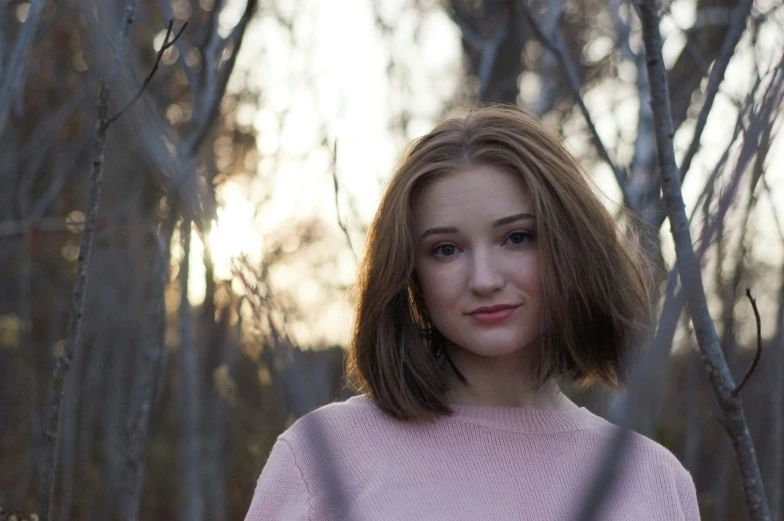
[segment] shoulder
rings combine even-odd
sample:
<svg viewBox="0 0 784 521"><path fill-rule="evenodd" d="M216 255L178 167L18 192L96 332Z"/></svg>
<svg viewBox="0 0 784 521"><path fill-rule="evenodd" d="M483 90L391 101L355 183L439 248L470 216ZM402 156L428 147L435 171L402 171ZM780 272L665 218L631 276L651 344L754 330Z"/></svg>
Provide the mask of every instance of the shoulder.
<svg viewBox="0 0 784 521"><path fill-rule="evenodd" d="M686 521L698 521L700 517L696 490L692 476L670 449L650 438L641 434L627 430L626 444L623 453L625 483L637 483L649 494L676 502ZM596 433L601 433L602 443L611 444L617 442L616 434L622 429L602 418Z"/></svg>
<svg viewBox="0 0 784 521"><path fill-rule="evenodd" d="M625 453L626 468L628 472L644 475L645 479L651 482L655 481L662 486L667 484L675 489L682 502L696 504L695 499L696 494L692 476L671 450L653 439L633 431L627 431L628 436ZM621 428L603 419L600 430L604 431L608 443L612 443L613 435L618 433Z"/></svg>
<svg viewBox="0 0 784 521"><path fill-rule="evenodd" d="M623 453L625 462L633 469L637 469L650 475L654 471L668 476L678 481L691 480L690 474L669 448L646 436L630 430L625 430L626 436ZM610 446L618 441L617 435L621 433L622 428L601 417L592 414L595 420L593 424L593 442L605 447Z"/></svg>
<svg viewBox="0 0 784 521"><path fill-rule="evenodd" d="M279 440L285 441L295 450L307 449L315 444L330 443L338 446L351 445L359 442L370 433L381 434L395 428L395 421L378 408L367 395L358 395L341 402L334 402L319 408L301 417L290 427L279 436Z"/></svg>

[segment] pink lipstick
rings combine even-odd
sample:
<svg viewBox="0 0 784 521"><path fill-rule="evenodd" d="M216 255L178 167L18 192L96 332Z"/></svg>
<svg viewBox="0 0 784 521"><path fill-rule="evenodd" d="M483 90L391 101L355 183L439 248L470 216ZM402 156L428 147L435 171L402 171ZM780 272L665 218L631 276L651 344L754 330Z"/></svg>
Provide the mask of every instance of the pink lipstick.
<svg viewBox="0 0 784 521"><path fill-rule="evenodd" d="M483 325L492 325L501 322L510 316L518 306L508 305L495 305L497 306L481 307L474 310L469 314L476 320Z"/></svg>

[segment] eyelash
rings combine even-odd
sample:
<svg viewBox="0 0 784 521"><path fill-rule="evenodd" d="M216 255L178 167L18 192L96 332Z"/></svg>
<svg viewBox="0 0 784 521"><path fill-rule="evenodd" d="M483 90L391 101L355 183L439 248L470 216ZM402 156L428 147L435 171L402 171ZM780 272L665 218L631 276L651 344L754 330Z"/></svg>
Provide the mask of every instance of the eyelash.
<svg viewBox="0 0 784 521"><path fill-rule="evenodd" d="M516 243L510 245L514 246L522 246L529 243L533 240L533 233L529 231L525 230L516 230L509 233L504 240L504 244L513 236L519 234L523 234L528 240L524 243ZM450 243L441 243L434 246L431 250L431 255L437 258L441 258L441 259L450 257L452 255L438 255L439 249L446 246L450 246L456 249L458 247Z"/></svg>

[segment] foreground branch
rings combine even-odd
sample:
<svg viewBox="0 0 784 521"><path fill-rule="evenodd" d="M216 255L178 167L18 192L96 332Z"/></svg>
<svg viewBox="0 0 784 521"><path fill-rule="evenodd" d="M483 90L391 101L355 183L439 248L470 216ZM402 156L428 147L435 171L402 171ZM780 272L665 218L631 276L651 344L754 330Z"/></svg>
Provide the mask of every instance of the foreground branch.
<svg viewBox="0 0 784 521"><path fill-rule="evenodd" d="M98 114L93 145L92 164L85 214L85 225L81 240L65 345L62 353L58 356L54 372L45 435L44 464L39 493L41 521L49 521L52 513L59 437L58 433L63 399L65 378L78 345L88 279L88 272L103 177L103 166L108 116L109 95L110 91L108 86L103 80L100 84L97 107Z"/></svg>
<svg viewBox="0 0 784 521"><path fill-rule="evenodd" d="M636 4L642 23L653 109L662 189L676 249L677 263L697 341L702 354L708 376L721 408L723 422L730 436L741 475L741 480L751 521L771 521L760 471L740 398L733 392L736 387L724 357L714 324L708 310L699 263L694 250L681 191L680 171L676 163L673 145L673 130L666 72L662 56L662 40L659 28L656 0L638 0Z"/></svg>

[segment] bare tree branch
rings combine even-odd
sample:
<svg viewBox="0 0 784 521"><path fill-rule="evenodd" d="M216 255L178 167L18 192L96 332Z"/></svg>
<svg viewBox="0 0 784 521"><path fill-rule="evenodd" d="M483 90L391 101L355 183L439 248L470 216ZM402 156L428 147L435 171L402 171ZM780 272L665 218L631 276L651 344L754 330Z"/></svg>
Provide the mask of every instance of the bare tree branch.
<svg viewBox="0 0 784 521"><path fill-rule="evenodd" d="M21 33L12 52L8 67L3 72L0 84L0 134L4 132L13 99L23 88L25 81L25 75L24 66L30 46L33 41L38 25L41 13L47 0L30 0L29 5L29 11Z"/></svg>
<svg viewBox="0 0 784 521"><path fill-rule="evenodd" d="M150 282L149 299L143 327L144 340L138 356L139 368L136 372L130 398L128 421L126 427L125 468L123 472L124 482L121 495L118 499L118 510L123 521L138 521L144 472L144 462L143 453L148 434L150 420L155 394L155 379L160 369L165 346L165 310L164 291L169 278L169 264L170 260L169 243L165 235L153 229L153 234L157 247L157 252Z"/></svg>
<svg viewBox="0 0 784 521"><path fill-rule="evenodd" d="M546 47L558 57L562 69L575 101L578 105L584 117L591 134L594 144L601 157L608 165L612 171L620 188L624 194L624 201L626 198L625 190L626 180L626 175L612 160L597 131L590 114L581 94L579 76L573 61L569 57L557 23L551 34L546 34L525 2L521 1L519 5L528 23L541 42ZM561 19L562 12L557 18Z"/></svg>
<svg viewBox="0 0 784 521"><path fill-rule="evenodd" d="M199 87L199 76L192 66L189 66L187 58L190 46L186 39L182 38L177 40L176 47L179 54L179 61L186 75L190 87L192 91L198 91ZM166 19L173 19L174 17L170 0L159 0L158 4L163 14ZM220 7L217 2L213 6L211 18L216 19L220 11Z"/></svg>
<svg viewBox="0 0 784 521"><path fill-rule="evenodd" d="M653 109L662 189L676 249L677 262L698 344L702 352L708 375L719 402L727 429L733 443L751 521L771 521L759 467L740 398L732 393L735 386L721 348L714 324L708 310L699 263L693 247L681 191L680 172L676 164L673 143L673 128L666 72L662 56L662 40L659 28L659 19L656 0L640 0L635 3L642 23Z"/></svg>
<svg viewBox="0 0 784 521"><path fill-rule="evenodd" d="M103 177L103 165L108 116L109 86L101 80L97 105L98 115L95 131L92 160L92 168L85 211L86 225L82 235L78 259L65 347L57 359L51 389L46 432L44 467L39 492L39 499L41 511L41 521L50 521L54 504L54 488L57 464L58 436L63 398L65 378L80 342L80 330L87 286L93 238Z"/></svg>
<svg viewBox="0 0 784 521"><path fill-rule="evenodd" d="M746 23L750 14L753 0L740 0L732 12L731 22L718 56L713 65L706 90L704 102L697 119L694 134L680 167L680 178L682 182L690 167L693 159L699 149L701 137L717 93L725 75L726 69L737 45L746 27Z"/></svg>
<svg viewBox="0 0 784 521"><path fill-rule="evenodd" d="M179 391L182 410L181 436L183 441L180 445L184 496L184 507L182 511L182 520L187 521L202 521L204 514L202 479L200 464L199 434L200 430L199 397L201 392L198 376L198 356L194 339L192 311L189 300L189 262L192 230L190 217L186 216L183 220L180 230L183 243L183 258L181 262L179 275L180 293L179 313L181 374L182 382Z"/></svg>
<svg viewBox="0 0 784 521"><path fill-rule="evenodd" d="M502 21L491 36L487 39L481 38L463 19L453 13L452 18L461 30L464 39L476 50L481 54L480 64L478 70L479 87L478 100L485 100L490 89L490 82L497 56L501 46L508 34L511 26L511 21L507 18Z"/></svg>
<svg viewBox="0 0 784 521"><path fill-rule="evenodd" d="M349 247L356 261L358 262L357 254L353 245L349 231L341 215L339 197L339 186L337 174L337 140L333 143L333 147L331 151L332 163L332 172L335 201L338 224L345 236Z"/></svg>
<svg viewBox="0 0 784 521"><path fill-rule="evenodd" d="M235 65L248 24L258 5L258 0L246 0L246 6L242 16L226 39L221 41L219 45L211 45L217 40L212 40L203 57L202 71L208 72L208 68L216 68L214 76L208 76L210 82L205 92L201 92L200 95L204 101L200 106L194 108L194 127L186 140L185 147L186 154L190 156L196 151L208 134L225 92L228 81ZM230 57L221 64L222 58L227 49L231 50ZM218 38L217 34L211 38Z"/></svg>

